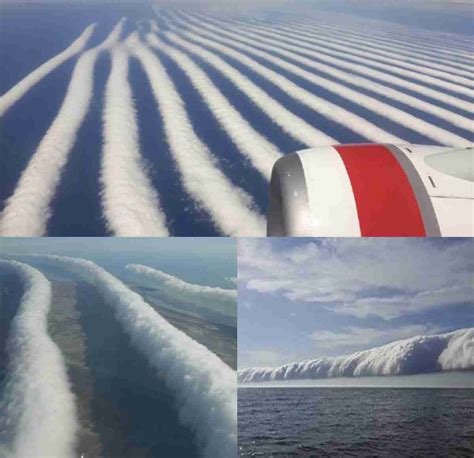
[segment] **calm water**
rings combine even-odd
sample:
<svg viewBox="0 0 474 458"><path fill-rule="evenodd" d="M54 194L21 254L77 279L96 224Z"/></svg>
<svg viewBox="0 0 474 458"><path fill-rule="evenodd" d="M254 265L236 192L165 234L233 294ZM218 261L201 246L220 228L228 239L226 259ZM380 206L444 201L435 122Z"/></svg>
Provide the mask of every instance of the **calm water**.
<svg viewBox="0 0 474 458"><path fill-rule="evenodd" d="M239 423L239 448L242 456L291 456L295 455L316 456L448 456L472 457L474 453L474 390L467 389L355 388L241 388L238 393Z"/></svg>

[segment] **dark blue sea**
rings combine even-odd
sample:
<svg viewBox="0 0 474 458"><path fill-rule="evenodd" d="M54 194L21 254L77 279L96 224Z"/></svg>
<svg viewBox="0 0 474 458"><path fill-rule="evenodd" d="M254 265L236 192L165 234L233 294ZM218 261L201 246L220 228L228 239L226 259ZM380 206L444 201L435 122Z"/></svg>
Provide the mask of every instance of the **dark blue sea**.
<svg viewBox="0 0 474 458"><path fill-rule="evenodd" d="M388 388L240 388L238 394L239 451L241 456L257 456L378 457L472 457L474 453L474 389Z"/></svg>

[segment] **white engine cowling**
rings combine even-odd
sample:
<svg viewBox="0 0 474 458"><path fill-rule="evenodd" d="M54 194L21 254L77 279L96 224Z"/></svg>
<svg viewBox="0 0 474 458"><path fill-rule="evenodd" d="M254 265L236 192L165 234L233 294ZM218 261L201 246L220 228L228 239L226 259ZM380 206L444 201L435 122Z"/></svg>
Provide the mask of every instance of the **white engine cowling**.
<svg viewBox="0 0 474 458"><path fill-rule="evenodd" d="M474 149L416 145L396 145L361 144L320 147L300 151L281 158L274 166L270 186L270 197L267 218L267 232L269 236L309 236L330 237L349 236L474 236Z"/></svg>

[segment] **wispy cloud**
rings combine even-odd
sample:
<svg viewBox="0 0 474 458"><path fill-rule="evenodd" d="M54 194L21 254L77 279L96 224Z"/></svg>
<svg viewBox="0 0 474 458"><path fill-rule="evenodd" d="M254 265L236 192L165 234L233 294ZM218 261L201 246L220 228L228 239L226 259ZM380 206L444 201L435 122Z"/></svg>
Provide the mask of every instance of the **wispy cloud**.
<svg viewBox="0 0 474 458"><path fill-rule="evenodd" d="M75 65L68 88L61 107L56 117L36 149L27 166L23 171L13 194L7 201L1 216L1 225L0 234L4 236L44 236L51 213L50 207L60 181L61 174L68 160L69 155L75 143L80 128L89 109L93 94L94 66L101 52L108 50L119 41L123 26L122 19L103 42L96 47L88 50L81 55Z"/></svg>
<svg viewBox="0 0 474 458"><path fill-rule="evenodd" d="M45 77L64 62L83 50L86 46L95 28L95 24L90 24L83 32L69 47L57 55L45 62L29 74L4 94L0 98L0 117L4 115L8 109L12 106L34 86Z"/></svg>
<svg viewBox="0 0 474 458"><path fill-rule="evenodd" d="M242 287L264 294L283 297L293 302L312 303L316 306L324 307L337 313L360 317L377 316L387 319L394 318L445 305L471 303L474 296L473 275L473 261L469 258L473 247L471 239L443 242L418 239L369 239L365 240L329 239L303 242L294 245L255 239L239 241L239 283Z"/></svg>

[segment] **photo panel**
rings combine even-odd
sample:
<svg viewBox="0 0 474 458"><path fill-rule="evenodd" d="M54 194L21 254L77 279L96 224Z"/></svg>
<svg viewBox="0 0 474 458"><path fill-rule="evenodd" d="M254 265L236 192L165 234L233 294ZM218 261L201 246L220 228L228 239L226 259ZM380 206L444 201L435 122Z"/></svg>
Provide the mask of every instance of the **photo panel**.
<svg viewBox="0 0 474 458"><path fill-rule="evenodd" d="M474 451L471 431L474 420L474 267L472 261L473 239L369 238L364 239L338 238L275 238L271 239L240 239L238 249L238 411L239 449L241 456L470 456Z"/></svg>
<svg viewBox="0 0 474 458"><path fill-rule="evenodd" d="M416 0L409 2L356 0L0 0L0 458L106 458L367 457L474 458L474 159L473 0Z"/></svg>
<svg viewBox="0 0 474 458"><path fill-rule="evenodd" d="M243 237L284 236L473 236L474 187L472 47L472 6L469 1L413 2L333 0L1 0L0 58L3 72L0 81L0 208L2 212L0 236L31 236L220 236Z"/></svg>
<svg viewBox="0 0 474 458"><path fill-rule="evenodd" d="M236 381L237 343L236 239L208 239L205 245L198 239L71 238L17 239L2 239L0 258L0 457L141 457L164 456L189 457L212 456L235 457L237 452Z"/></svg>

